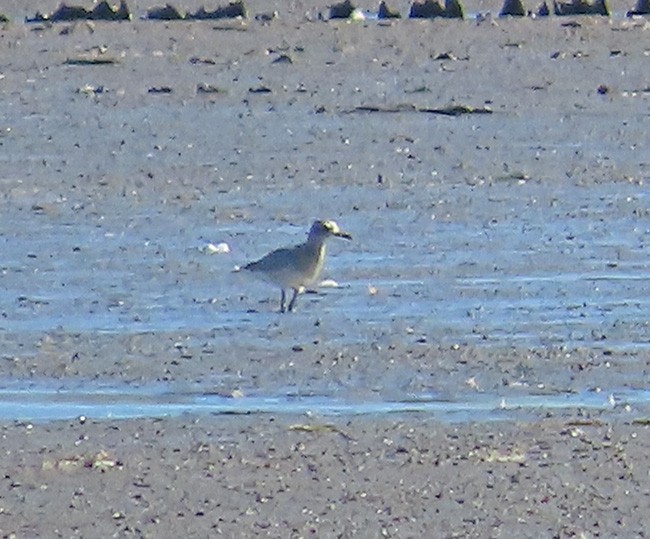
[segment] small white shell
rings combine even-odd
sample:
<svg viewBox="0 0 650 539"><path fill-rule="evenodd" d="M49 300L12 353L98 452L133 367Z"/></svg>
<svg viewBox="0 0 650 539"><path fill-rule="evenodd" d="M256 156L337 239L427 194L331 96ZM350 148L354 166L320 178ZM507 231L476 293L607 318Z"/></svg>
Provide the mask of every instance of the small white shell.
<svg viewBox="0 0 650 539"><path fill-rule="evenodd" d="M322 281L321 281L319 286L323 288L339 288L340 286L335 280L331 279L326 279Z"/></svg>
<svg viewBox="0 0 650 539"><path fill-rule="evenodd" d="M223 242L217 244L209 243L203 247L203 252L209 254L226 254L230 253L230 248L228 244Z"/></svg>

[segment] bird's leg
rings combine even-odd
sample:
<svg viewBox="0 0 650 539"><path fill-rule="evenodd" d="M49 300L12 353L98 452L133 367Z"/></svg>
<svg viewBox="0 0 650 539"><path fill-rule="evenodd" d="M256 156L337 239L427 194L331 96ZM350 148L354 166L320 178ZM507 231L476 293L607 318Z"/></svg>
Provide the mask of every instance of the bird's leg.
<svg viewBox="0 0 650 539"><path fill-rule="evenodd" d="M286 294L284 289L281 289L280 309L281 314L282 313L286 312Z"/></svg>
<svg viewBox="0 0 650 539"><path fill-rule="evenodd" d="M293 289L293 295L288 307L289 312L293 311L296 303L297 298L299 294L299 289Z"/></svg>

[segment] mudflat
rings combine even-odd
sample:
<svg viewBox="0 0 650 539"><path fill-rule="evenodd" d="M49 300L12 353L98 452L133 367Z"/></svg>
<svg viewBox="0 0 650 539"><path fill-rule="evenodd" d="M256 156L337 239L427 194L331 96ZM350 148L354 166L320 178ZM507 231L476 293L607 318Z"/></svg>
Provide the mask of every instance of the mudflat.
<svg viewBox="0 0 650 539"><path fill-rule="evenodd" d="M3 2L9 22L0 28L0 154L2 277L0 332L3 457L0 478L0 535L4 537L309 537L633 537L647 534L649 424L647 243L650 236L648 104L648 19L623 17L631 5L613 1L611 18L596 16L496 19L500 4L472 3L465 20L327 21L327 3L250 1L246 20L189 22L141 20L153 2L133 2L131 22L24 23L23 18L56 10L57 2ZM300 296L297 313L277 314L279 292L232 269L279 246L300 242L316 218L332 218L354 236L354 243L331 243L324 276L337 282ZM177 7L196 11L202 4L189 1ZM406 16L408 2L390 5ZM212 396L232 407L212 407Z"/></svg>

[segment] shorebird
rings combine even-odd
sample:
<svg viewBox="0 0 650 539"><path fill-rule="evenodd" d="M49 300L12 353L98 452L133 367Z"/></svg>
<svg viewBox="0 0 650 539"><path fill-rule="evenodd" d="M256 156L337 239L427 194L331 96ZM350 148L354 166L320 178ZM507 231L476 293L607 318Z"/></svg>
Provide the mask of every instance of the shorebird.
<svg viewBox="0 0 650 539"><path fill-rule="evenodd" d="M293 311L299 294L303 292L306 286L314 283L318 278L324 264L326 249L326 241L331 237L337 237L352 240L351 235L340 230L339 226L332 220L319 220L314 222L309 231L307 241L296 246L274 250L262 258L246 265L242 269L246 270L263 280L281 288L280 312ZM286 302L286 291L289 289L293 290L293 295L287 307Z"/></svg>

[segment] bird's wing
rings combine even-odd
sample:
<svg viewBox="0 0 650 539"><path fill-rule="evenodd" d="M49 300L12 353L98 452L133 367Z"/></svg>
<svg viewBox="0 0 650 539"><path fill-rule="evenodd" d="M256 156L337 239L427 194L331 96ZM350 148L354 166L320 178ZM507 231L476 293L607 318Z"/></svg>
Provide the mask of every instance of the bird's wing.
<svg viewBox="0 0 650 539"><path fill-rule="evenodd" d="M294 256L292 254L294 250L293 248L282 248L271 252L260 259L243 266L247 270L269 272L274 272L288 267L292 265Z"/></svg>

